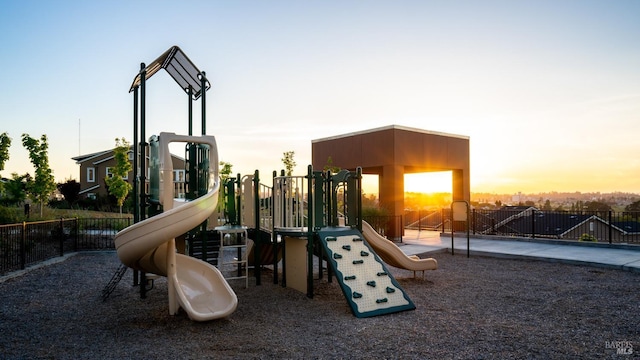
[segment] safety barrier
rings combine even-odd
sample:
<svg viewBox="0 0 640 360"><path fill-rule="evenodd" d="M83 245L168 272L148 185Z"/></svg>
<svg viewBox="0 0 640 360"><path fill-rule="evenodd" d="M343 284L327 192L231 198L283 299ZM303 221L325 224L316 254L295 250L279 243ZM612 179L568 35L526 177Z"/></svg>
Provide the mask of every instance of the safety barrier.
<svg viewBox="0 0 640 360"><path fill-rule="evenodd" d="M72 218L47 221L29 222L14 224L0 225L0 275L10 272L24 269L29 266L75 251L98 250L105 250L114 249L113 237L115 233L132 223L130 218L92 218L82 219Z"/></svg>
<svg viewBox="0 0 640 360"><path fill-rule="evenodd" d="M562 211L540 210L533 207L521 207L505 207L493 210L472 209L470 216L470 230L471 234L534 238L543 238L614 243L640 244L640 212L630 211ZM405 228L435 230L450 232L450 209L443 209L434 211L413 212L405 214Z"/></svg>

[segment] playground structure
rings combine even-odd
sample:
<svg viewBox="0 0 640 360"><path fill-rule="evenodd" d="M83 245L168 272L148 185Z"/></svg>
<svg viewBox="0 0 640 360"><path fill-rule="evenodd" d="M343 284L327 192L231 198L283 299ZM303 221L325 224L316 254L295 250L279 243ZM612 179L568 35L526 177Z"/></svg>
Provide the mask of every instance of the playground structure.
<svg viewBox="0 0 640 360"><path fill-rule="evenodd" d="M238 248L237 258L231 263L237 265L239 276L244 267L246 282L248 267L253 266L256 285L261 285L261 269L267 265L273 265L273 281L306 293L308 297L313 297L314 277L314 255L318 258L318 274L322 279L326 260L329 281L335 276L355 316L365 317L415 309L414 305L382 262L415 271L436 269L437 265L434 259L423 260L409 259L390 242L380 236L362 220L362 172L359 167L354 171L342 170L337 173L315 171L310 164L305 176L287 176L273 172L271 186L261 184L258 170L252 175L229 178L222 184L219 177L217 148L214 136L206 135L205 93L210 86L204 72L200 72L179 48L174 46L148 66L143 64L131 87L134 97L134 224L118 233L114 239L118 255L123 264L134 269L134 285L139 285L142 299L147 295L147 273L168 277L169 314L175 315L182 307L192 320L204 321L225 317L237 309L237 298L223 273L215 266L206 249L215 234L220 235L219 248L224 247L227 234L244 234L249 244L234 245ZM145 142L145 81L163 67L189 96L189 135L162 133ZM176 197L169 143L185 143L186 181L183 198ZM202 136L192 135L192 100L202 100ZM224 214L216 213L219 193L224 197ZM192 251L198 241L203 249L197 256ZM149 157L148 187L145 173L147 153ZM218 226L222 217L224 225Z"/></svg>
<svg viewBox="0 0 640 360"><path fill-rule="evenodd" d="M354 171L342 170L335 174L328 171L316 171L308 165L307 174L302 176L287 176L273 172L272 186L261 184L258 171L253 175L228 179L225 188L230 219L233 225L245 226L251 229L254 239L253 264L257 285L260 280L260 268L264 265L262 253L266 249L273 268L274 282L306 293L308 297L313 297L314 279L314 255L318 260L318 279L323 277L323 264L326 260L329 281L335 276L355 316L366 317L413 309L415 306L387 269L386 264L413 271L435 270L438 263L433 259L417 259L406 256L395 244L379 235L371 226L362 220L362 174L359 168ZM282 271L277 270L281 263ZM281 258L273 254L282 254Z"/></svg>

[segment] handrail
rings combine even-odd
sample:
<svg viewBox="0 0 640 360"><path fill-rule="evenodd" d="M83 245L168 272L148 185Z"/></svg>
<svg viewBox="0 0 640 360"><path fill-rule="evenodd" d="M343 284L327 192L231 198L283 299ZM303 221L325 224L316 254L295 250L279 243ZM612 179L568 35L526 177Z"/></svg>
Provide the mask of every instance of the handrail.
<svg viewBox="0 0 640 360"><path fill-rule="evenodd" d="M273 221L273 227L277 229L283 229L304 231L308 225L308 201L310 194L307 176L276 176L273 180Z"/></svg>

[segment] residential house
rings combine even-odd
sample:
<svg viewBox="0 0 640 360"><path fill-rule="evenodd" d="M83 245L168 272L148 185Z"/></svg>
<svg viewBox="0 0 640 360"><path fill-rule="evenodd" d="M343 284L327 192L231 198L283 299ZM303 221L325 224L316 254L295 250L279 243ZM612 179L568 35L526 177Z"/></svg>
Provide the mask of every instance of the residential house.
<svg viewBox="0 0 640 360"><path fill-rule="evenodd" d="M116 165L114 155L114 149L97 152L71 158L80 166L79 180L80 186L80 196L94 199L98 197L108 195L105 178L113 176L110 169ZM172 160L174 171L173 180L176 185L177 192L176 197L184 197L185 167L185 159L172 154ZM131 171L125 179L133 186L133 171ZM147 167L145 189L148 194L149 171ZM129 151L128 156L130 161L133 162L133 151ZM146 164L148 167L149 161L148 155Z"/></svg>

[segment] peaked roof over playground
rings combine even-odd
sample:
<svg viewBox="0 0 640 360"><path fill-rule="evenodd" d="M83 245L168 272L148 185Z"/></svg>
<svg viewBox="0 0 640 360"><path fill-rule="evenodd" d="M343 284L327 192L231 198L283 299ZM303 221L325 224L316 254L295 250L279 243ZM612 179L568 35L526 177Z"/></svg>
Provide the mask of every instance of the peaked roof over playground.
<svg viewBox="0 0 640 360"><path fill-rule="evenodd" d="M202 84L200 76L200 71L178 46L173 46L157 58L144 69L146 72L146 79L148 79L161 69L165 69L184 91L188 94L191 88L191 95L195 101L202 95ZM131 92L140 85L142 78L140 72L134 79L129 92ZM210 88L210 84L207 79L204 86L206 91Z"/></svg>
<svg viewBox="0 0 640 360"><path fill-rule="evenodd" d="M319 139L312 140L312 164L314 168L323 168L331 158L331 165L346 169L362 168L363 174L379 174L379 203L395 216L402 215L404 210L404 174L443 171L452 171L452 190L453 200L470 200L470 171L469 136L448 134L395 125L377 128ZM392 238L400 238L402 229L398 228L393 234L386 234Z"/></svg>

